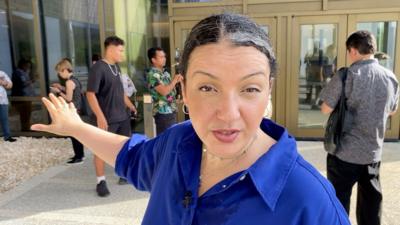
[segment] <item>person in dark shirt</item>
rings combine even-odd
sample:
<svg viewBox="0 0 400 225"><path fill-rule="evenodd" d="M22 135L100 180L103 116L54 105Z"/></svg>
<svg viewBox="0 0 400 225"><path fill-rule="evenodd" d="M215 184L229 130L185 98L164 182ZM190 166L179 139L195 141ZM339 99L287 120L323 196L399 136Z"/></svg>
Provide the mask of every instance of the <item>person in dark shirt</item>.
<svg viewBox="0 0 400 225"><path fill-rule="evenodd" d="M57 63L55 67L56 72L57 72L61 79L65 80L65 88L64 86L65 93L61 90L55 86L51 87L51 91L57 94L63 98L69 103L72 102L77 110L78 114L81 114L82 102L82 86L80 82L77 78L73 76L73 69L70 61L66 59L63 59ZM83 162L84 154L84 147L79 141L72 137L70 137L71 139L74 152L75 155L66 163L71 164L79 164Z"/></svg>
<svg viewBox="0 0 400 225"><path fill-rule="evenodd" d="M96 63L90 68L86 94L90 107L93 112L93 119L99 128L108 131L118 134L127 136L131 136L130 117L130 111L136 114L136 108L125 94L121 80L121 72L118 63L123 62L124 46L124 41L116 36L110 36L104 41L105 53L104 58L96 62ZM110 192L107 187L104 174L104 161L96 155L94 157L97 179L97 185L96 189L98 196L103 197L108 196ZM127 183L121 178L119 182L121 184Z"/></svg>

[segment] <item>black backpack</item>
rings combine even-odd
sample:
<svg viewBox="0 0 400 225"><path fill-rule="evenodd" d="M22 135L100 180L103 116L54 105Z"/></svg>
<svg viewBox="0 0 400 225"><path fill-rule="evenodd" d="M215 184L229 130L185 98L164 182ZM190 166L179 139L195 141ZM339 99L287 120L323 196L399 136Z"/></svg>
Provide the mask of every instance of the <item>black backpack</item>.
<svg viewBox="0 0 400 225"><path fill-rule="evenodd" d="M330 115L327 122L325 131L324 142L324 147L327 152L333 155L337 153L342 138L345 119L347 107L346 103L345 90L345 82L347 77L348 67L343 67L338 70L338 74L342 81L342 90L340 98L336 106Z"/></svg>

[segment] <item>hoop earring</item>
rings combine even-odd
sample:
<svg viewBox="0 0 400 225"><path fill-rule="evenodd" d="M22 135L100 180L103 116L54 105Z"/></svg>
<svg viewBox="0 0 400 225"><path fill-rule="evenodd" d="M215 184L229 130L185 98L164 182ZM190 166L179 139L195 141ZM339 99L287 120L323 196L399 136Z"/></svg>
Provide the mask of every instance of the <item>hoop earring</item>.
<svg viewBox="0 0 400 225"><path fill-rule="evenodd" d="M189 108L184 104L182 106L182 110L185 115L188 115L190 113L185 109Z"/></svg>

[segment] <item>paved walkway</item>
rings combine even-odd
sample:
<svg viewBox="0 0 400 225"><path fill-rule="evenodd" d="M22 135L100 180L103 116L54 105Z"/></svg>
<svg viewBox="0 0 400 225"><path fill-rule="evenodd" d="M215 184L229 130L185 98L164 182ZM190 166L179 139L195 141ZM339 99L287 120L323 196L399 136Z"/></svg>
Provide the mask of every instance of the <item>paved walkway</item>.
<svg viewBox="0 0 400 225"><path fill-rule="evenodd" d="M130 185L117 186L117 179L113 174L113 170L109 167L106 172L111 195L106 198L100 198L96 196L94 170L92 164L92 156L88 154L84 164L72 166L63 165L52 168L43 174L35 177L10 191L0 195L0 225L10 224L15 225L45 225L72 224L76 225L107 224L140 224L147 204L149 195L146 193L137 191ZM385 148L381 176L384 195L383 225L399 225L400 213L400 143L385 143ZM320 142L299 142L299 148L304 157L319 169L325 175L325 155ZM351 213L352 223L356 224L354 218L354 209Z"/></svg>

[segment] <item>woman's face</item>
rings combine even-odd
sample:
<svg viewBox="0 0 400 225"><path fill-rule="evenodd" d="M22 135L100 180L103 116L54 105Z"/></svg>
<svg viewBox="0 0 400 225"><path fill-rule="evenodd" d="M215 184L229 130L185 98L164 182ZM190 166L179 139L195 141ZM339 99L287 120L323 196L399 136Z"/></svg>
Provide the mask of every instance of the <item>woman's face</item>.
<svg viewBox="0 0 400 225"><path fill-rule="evenodd" d="M269 81L270 69L267 57L262 53L253 47L240 47L234 46L226 40L215 44L210 44L198 47L191 53L188 65L183 95L185 103L188 107L191 120L196 132L207 148L208 150L221 157L227 157L236 155L248 144L259 128L264 112L267 106L270 92L270 86Z"/></svg>
<svg viewBox="0 0 400 225"><path fill-rule="evenodd" d="M62 69L58 71L59 76L63 79L68 79L69 75L69 73L67 69Z"/></svg>

